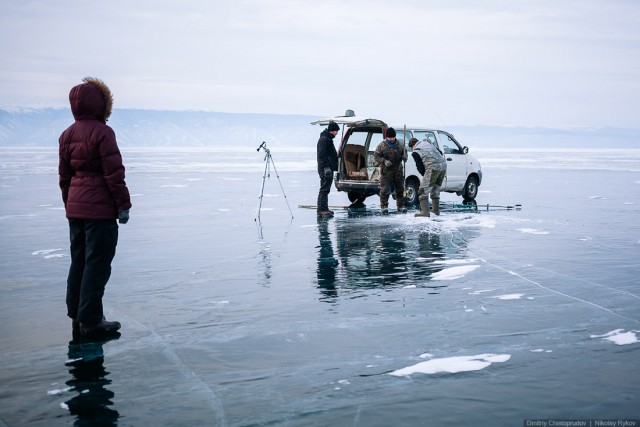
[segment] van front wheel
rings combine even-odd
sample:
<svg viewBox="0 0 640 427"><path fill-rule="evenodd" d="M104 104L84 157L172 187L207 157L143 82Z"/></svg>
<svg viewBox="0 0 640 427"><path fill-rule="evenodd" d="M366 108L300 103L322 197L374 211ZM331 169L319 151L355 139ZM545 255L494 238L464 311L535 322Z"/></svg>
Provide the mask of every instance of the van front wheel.
<svg viewBox="0 0 640 427"><path fill-rule="evenodd" d="M419 184L415 179L410 179L405 183L405 187L407 207L413 206L418 204L418 196Z"/></svg>
<svg viewBox="0 0 640 427"><path fill-rule="evenodd" d="M471 200L476 198L478 191L478 178L474 176L469 176L465 184L463 195L464 199L471 199Z"/></svg>

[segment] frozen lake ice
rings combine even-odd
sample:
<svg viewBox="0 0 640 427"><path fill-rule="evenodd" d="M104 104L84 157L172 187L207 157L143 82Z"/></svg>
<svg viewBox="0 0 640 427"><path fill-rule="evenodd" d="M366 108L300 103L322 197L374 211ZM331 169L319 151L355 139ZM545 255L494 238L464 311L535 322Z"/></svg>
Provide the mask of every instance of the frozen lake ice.
<svg viewBox="0 0 640 427"><path fill-rule="evenodd" d="M68 257L67 226L57 184L57 151L53 149L0 149L0 425L53 426L100 420L106 425L239 426L363 426L522 425L524 419L640 419L640 222L640 150L474 150L485 171L476 212L446 212L437 219L414 218L412 214L377 216L378 197L368 199L365 213L337 209L334 219L318 221L314 210L297 207L315 204L318 184L313 147L271 150L284 193L273 170L265 182L260 228L255 221L264 167L263 154L249 149L122 149L133 205L130 223L121 226L118 250L105 297L106 318L122 321L122 337L105 343L70 344L71 330L64 303ZM347 206L347 196L332 189L330 205ZM509 206L520 203L522 210L482 209L483 205ZM459 196L447 194L444 203L460 202Z"/></svg>

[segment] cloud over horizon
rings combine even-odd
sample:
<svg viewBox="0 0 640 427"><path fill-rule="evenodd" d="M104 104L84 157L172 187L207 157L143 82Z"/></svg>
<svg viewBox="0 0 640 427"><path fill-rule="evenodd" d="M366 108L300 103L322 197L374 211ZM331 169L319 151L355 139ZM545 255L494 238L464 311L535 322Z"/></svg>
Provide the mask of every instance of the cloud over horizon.
<svg viewBox="0 0 640 427"><path fill-rule="evenodd" d="M116 99L116 107L284 114L334 115L350 108L360 115L382 117L388 121L426 124L567 126L609 126L636 127L640 95L640 3L625 1L520 1L494 0L486 2L401 1L304 2L284 0L217 2L190 0L178 3L144 0L132 3L120 0L90 6L78 0L55 3L29 0L3 3L0 7L0 51L5 60L0 70L0 103L4 106L66 107L68 90L88 74L100 77L111 87Z"/></svg>

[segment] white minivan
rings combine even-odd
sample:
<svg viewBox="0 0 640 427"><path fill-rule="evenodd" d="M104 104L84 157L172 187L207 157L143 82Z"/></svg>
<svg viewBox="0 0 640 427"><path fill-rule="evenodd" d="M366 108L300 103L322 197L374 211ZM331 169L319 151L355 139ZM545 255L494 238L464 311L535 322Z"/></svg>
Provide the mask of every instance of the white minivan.
<svg viewBox="0 0 640 427"><path fill-rule="evenodd" d="M441 130L423 127L399 126L389 126L381 120L360 118L351 114L319 120L311 123L326 126L331 120L342 126L342 137L338 152L338 170L334 177L335 185L338 191L346 192L351 203L362 203L368 197L380 193L379 168L374 159L374 152L377 146L383 140L387 127L394 127L397 139L404 142L407 154L405 177L406 198L409 205L418 204L418 193L421 177L411 156L408 144L409 139L414 137L421 141L425 139L439 148L447 160L447 172L441 191L455 193L463 197L465 203L473 203L482 180L481 166L478 160L468 153L468 147L462 145L449 133Z"/></svg>

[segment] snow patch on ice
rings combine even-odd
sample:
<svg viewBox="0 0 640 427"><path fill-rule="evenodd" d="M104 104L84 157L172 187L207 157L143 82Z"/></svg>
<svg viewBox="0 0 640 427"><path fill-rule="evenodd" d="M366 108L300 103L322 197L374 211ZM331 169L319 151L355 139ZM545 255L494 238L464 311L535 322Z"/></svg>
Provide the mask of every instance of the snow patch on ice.
<svg viewBox="0 0 640 427"><path fill-rule="evenodd" d="M606 199L605 197L601 196L590 196L589 199L598 200L602 200Z"/></svg>
<svg viewBox="0 0 640 427"><path fill-rule="evenodd" d="M493 297L494 298L502 300L512 300L521 299L524 294L517 293L515 294L509 294L501 295Z"/></svg>
<svg viewBox="0 0 640 427"><path fill-rule="evenodd" d="M635 332L640 332L640 331L630 331L626 332L622 329L617 329L607 333L603 335L591 335L590 338L602 338L606 340L610 341L618 345L627 345L637 343L639 342Z"/></svg>
<svg viewBox="0 0 640 427"><path fill-rule="evenodd" d="M431 280L453 280L458 279L475 270L481 266L479 265L469 265L467 266L460 266L448 268L442 270L431 275Z"/></svg>
<svg viewBox="0 0 640 427"><path fill-rule="evenodd" d="M401 289L414 289L418 286L414 285L408 285L406 286L405 286Z"/></svg>
<svg viewBox="0 0 640 427"><path fill-rule="evenodd" d="M486 217L481 217L476 220L477 224L477 226L487 228L492 228L492 229L496 227L496 220L492 218ZM470 222L466 221L462 223L469 224L469 223Z"/></svg>
<svg viewBox="0 0 640 427"><path fill-rule="evenodd" d="M389 375L398 376L408 376L417 373L429 374L446 373L454 373L476 371L486 368L494 363L500 363L508 361L512 355L504 354L482 354L475 356L463 356L434 359L422 362L397 370L390 372Z"/></svg>
<svg viewBox="0 0 640 427"><path fill-rule="evenodd" d="M435 217L424 218L424 221L416 222L416 218L412 215L374 215L367 218L367 221L378 223L392 223L394 227L405 227L414 230L418 227L419 229L440 234L449 233L468 228L496 228L496 217L483 216L478 214L458 213L447 213L449 214Z"/></svg>
<svg viewBox="0 0 640 427"><path fill-rule="evenodd" d="M340 385L334 387L334 390L340 390L342 389L341 385L342 386L350 385L350 381L346 379L342 380L340 380L336 382Z"/></svg>
<svg viewBox="0 0 640 427"><path fill-rule="evenodd" d="M469 295L479 295L483 293L491 292L495 291L491 289L485 289L483 290L479 290L469 293Z"/></svg>
<svg viewBox="0 0 640 427"><path fill-rule="evenodd" d="M519 231L525 234L544 235L550 234L548 233L550 232L541 230L530 228L522 228L516 230Z"/></svg>
<svg viewBox="0 0 640 427"><path fill-rule="evenodd" d="M61 258L67 256L66 254L60 253L54 253L63 250L60 248L57 248L53 249L49 249L39 250L32 252L32 255L37 256L43 256L44 259L57 258Z"/></svg>
<svg viewBox="0 0 640 427"><path fill-rule="evenodd" d="M73 387L66 387L68 388L60 389L56 389L47 391L47 395L57 395L62 394L69 391L73 390Z"/></svg>
<svg viewBox="0 0 640 427"><path fill-rule="evenodd" d="M60 248L57 248L53 249L49 249L37 250L32 252L32 255L46 255L63 250Z"/></svg>
<svg viewBox="0 0 640 427"><path fill-rule="evenodd" d="M537 349L534 349L530 350L530 352L538 353L547 352L545 353L550 353L553 351L551 350Z"/></svg>
<svg viewBox="0 0 640 427"><path fill-rule="evenodd" d="M477 262L480 260L476 258L472 258L474 259L460 259L442 260L438 260L433 262L433 264L446 265L452 265L467 264Z"/></svg>

